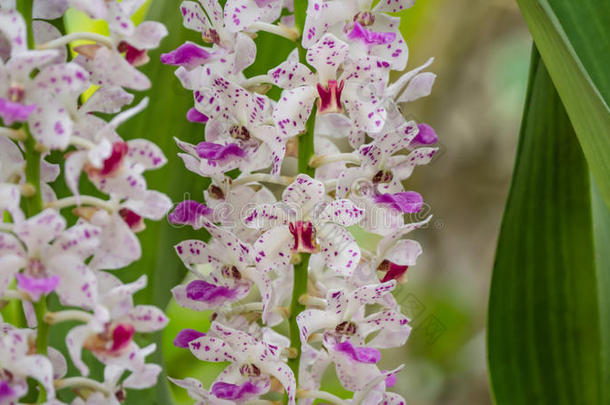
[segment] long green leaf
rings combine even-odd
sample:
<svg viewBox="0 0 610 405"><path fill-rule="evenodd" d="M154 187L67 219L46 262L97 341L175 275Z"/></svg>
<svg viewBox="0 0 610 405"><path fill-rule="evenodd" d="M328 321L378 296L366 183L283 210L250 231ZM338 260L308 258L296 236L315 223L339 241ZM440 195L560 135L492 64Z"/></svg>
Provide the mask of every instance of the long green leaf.
<svg viewBox="0 0 610 405"><path fill-rule="evenodd" d="M500 234L490 294L488 328L488 358L491 381L496 403L502 405L529 404L608 404L602 385L604 371L601 356L605 351L600 315L606 316L606 309L600 312L598 296L606 295L597 274L605 260L595 254L596 241L601 255L609 242L607 233L593 232L594 213L608 219L608 210L602 202L592 209L590 177L585 158L561 101L538 53L534 51L528 96L520 138L515 171Z"/></svg>
<svg viewBox="0 0 610 405"><path fill-rule="evenodd" d="M610 2L606 0L517 0L543 59L571 120L593 175L606 204L610 207L610 107L610 76L607 71L610 64Z"/></svg>

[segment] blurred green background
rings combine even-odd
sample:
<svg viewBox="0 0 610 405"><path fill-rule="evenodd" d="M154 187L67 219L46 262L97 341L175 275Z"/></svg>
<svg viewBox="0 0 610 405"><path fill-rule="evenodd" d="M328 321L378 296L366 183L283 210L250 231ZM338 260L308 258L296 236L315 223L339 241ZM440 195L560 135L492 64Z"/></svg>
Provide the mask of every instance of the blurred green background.
<svg viewBox="0 0 610 405"><path fill-rule="evenodd" d="M486 367L485 336L486 310L495 246L510 180L527 84L531 39L514 0L418 0L414 7L402 13L402 29L410 49L409 69L419 66L432 56L436 59L430 70L438 74L432 96L404 106L408 117L433 125L440 136L441 152L433 164L417 169L407 188L421 192L428 205L422 215L434 214L431 225L415 234L425 249L417 264L409 270L409 282L398 290L398 298L407 314L413 319L414 330L405 348L385 352L383 368L390 369L401 363L406 365L394 389L405 397L410 405L491 404ZM147 18L164 21L171 35L163 41L160 49L151 54L151 62L143 68L153 82L153 89L138 96L151 96L151 104L147 111L119 129L124 137L147 137L159 143L171 161L166 167L148 177L152 187L169 193L176 202L186 197L202 201L206 181L187 172L175 155L178 151L173 141L174 136L193 143L203 138L203 127L184 121L184 115L192 103L192 96L180 87L172 68L158 63L159 54L175 48L186 39L198 41L197 35L182 28L177 1L152 0ZM171 228L166 221L156 224L149 223L147 231L140 235L146 253L144 259L122 274L123 280L132 281L141 273L149 274L150 288L138 294L138 301L164 306L170 298L170 288L181 281L185 273L171 246L181 240L201 236L187 230ZM172 321L162 336L145 336L142 343L155 341L163 346L154 360L165 362L168 374L174 377L200 377L207 385L223 366L199 363L188 351L174 348L171 343L177 331L185 327L206 330L208 315L182 309L170 303L168 309ZM270 44L266 35L259 35L259 59L248 73L259 74L280 63L292 47L282 39ZM130 392L129 403L167 403L168 387L163 378L158 391ZM190 403L183 390L171 387L177 403Z"/></svg>

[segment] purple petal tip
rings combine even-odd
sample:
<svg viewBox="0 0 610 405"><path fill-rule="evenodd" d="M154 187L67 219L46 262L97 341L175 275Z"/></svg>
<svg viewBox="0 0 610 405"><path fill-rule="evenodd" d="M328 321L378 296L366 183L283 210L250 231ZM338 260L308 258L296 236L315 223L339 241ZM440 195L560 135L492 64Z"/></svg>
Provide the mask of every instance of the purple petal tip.
<svg viewBox="0 0 610 405"><path fill-rule="evenodd" d="M184 329L179 332L173 342L176 347L183 348L189 348L189 343L194 340L206 335L205 333L201 332L191 329Z"/></svg>

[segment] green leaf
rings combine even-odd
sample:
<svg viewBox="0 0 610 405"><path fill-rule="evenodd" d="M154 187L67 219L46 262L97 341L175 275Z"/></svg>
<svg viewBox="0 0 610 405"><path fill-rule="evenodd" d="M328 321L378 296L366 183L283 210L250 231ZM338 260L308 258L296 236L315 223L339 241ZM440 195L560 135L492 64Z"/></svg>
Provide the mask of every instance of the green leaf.
<svg viewBox="0 0 610 405"><path fill-rule="evenodd" d="M593 175L606 204L610 207L610 101L610 77L607 72L610 61L610 53L608 47L610 40L610 3L606 0L517 0L539 50L573 125Z"/></svg>
<svg viewBox="0 0 610 405"><path fill-rule="evenodd" d="M491 382L496 404L608 404L607 382L608 350L608 297L610 272L608 268L609 212L592 187L586 161L568 117L539 54L534 51L527 99L513 179L500 233L490 293L488 328L488 357Z"/></svg>

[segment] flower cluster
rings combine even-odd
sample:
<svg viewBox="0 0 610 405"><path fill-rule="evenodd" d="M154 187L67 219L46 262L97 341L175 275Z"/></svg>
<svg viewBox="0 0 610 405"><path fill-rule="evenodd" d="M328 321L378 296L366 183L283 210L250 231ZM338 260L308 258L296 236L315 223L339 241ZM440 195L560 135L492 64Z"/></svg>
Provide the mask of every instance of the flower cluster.
<svg viewBox="0 0 610 405"><path fill-rule="evenodd" d="M430 221L409 221L410 215L422 211L423 196L404 187L416 166L429 164L436 152L437 135L429 125L405 119L401 111L405 104L429 94L436 75L425 71L432 61L405 74L390 83L389 72L405 70L409 52L399 29L400 19L390 14L411 7L413 0L386 0L374 4L371 0L312 0L303 3L280 0L228 0L224 7L216 0L183 1L180 7L185 27L202 33L202 44L188 42L162 56L162 63L177 66L176 75L185 88L193 92L194 106L187 114L188 120L205 124L205 137L196 145L177 140L186 169L212 180L203 203L191 200L180 203L170 216L170 222L208 231L210 241L185 240L175 248L190 273L186 283L172 289L177 304L198 311L213 311L210 330L185 329L176 336L175 345L189 350L201 361L230 363L209 388L193 378L171 380L201 404L262 403L283 394L287 404L310 404L316 399L339 404L404 404L404 398L389 391L402 365L388 371L380 367L381 349L403 346L412 328L392 293L406 278L407 267L414 265L421 252L420 244L404 236ZM271 67L266 75L247 77L243 71L255 62L257 33L264 31L295 41L295 49L280 66ZM354 394L344 400L322 389L322 375L332 366L343 387ZM377 235L380 241L375 252L364 250L351 232L355 229ZM273 85L282 90L278 99L266 95ZM300 172L294 172L295 156Z"/></svg>
<svg viewBox="0 0 610 405"><path fill-rule="evenodd" d="M142 90L150 86L149 79L136 68L147 61L147 50L156 47L167 32L162 24L148 21L135 26L131 16L144 4L142 0L21 0L0 2L0 216L0 301L2 306L22 307L24 316L15 311L7 311L0 320L0 404L18 403L22 397L38 399L38 403L60 403L56 391L70 388L77 394L73 404L119 403L125 400L127 388L142 389L156 385L160 366L146 362L146 357L155 350L155 346L140 347L133 338L136 332L148 333L162 329L168 323L164 313L151 305L134 305L133 294L146 286L146 276L125 284L109 271L122 269L141 257L141 247L136 233L144 229L144 219L161 220L172 206L167 195L148 189L143 173L164 166L167 158L154 143L143 139L123 140L116 128L147 106L146 98L133 108L125 109L135 97L125 89ZM110 36L88 33L64 33L62 17L69 6L81 11L93 18L107 20ZM48 344L49 330L55 323L77 321L64 339L71 362L79 372L67 377L67 361L60 352ZM104 382L88 378L89 368L82 359L82 351L89 351L104 366ZM64 175L67 190L58 198L54 181ZM70 51L67 46L77 38L88 41ZM92 195L81 194L80 188L87 181ZM28 384L29 377L39 383L37 387Z"/></svg>

